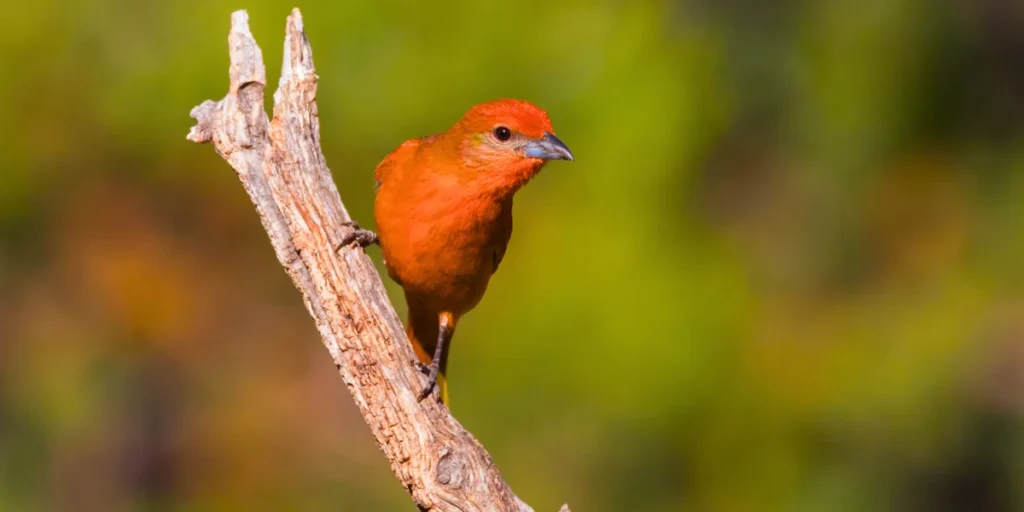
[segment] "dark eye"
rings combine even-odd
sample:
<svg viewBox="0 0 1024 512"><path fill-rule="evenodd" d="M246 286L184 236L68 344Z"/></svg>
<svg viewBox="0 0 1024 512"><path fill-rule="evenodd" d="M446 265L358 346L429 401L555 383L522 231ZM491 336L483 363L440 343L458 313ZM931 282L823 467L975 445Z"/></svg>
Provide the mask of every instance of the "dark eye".
<svg viewBox="0 0 1024 512"><path fill-rule="evenodd" d="M494 135L499 141L504 142L509 140L512 135L511 130L507 127L503 126L499 126L494 129Z"/></svg>

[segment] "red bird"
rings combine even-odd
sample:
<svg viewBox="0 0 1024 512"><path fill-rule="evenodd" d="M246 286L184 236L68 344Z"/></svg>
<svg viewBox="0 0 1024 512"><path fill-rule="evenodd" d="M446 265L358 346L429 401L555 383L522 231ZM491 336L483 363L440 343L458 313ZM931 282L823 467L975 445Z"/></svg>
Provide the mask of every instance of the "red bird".
<svg viewBox="0 0 1024 512"><path fill-rule="evenodd" d="M407 141L378 164L375 173L377 192L375 203L377 234L357 228L344 238L342 246L357 240L363 247L379 241L388 273L404 290L408 306L407 332L429 382L418 397L422 400L437 387L442 402L449 403L445 379L449 344L459 319L478 304L503 257L512 232L512 202L514 194L536 175L548 160L574 160L572 153L554 134L547 112L528 102L504 99L474 106L445 133Z"/></svg>

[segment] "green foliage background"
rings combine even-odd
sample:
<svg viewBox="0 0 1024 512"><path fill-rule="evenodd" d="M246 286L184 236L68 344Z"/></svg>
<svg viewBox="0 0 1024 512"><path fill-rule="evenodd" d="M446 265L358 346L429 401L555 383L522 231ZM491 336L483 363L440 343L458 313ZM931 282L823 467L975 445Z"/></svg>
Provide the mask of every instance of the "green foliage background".
<svg viewBox="0 0 1024 512"><path fill-rule="evenodd" d="M453 407L458 418L486 445L517 493L542 512L568 501L578 511L749 511L1024 510L1024 91L1024 9L1019 2L946 0L518 2L302 2L317 67L324 150L350 212L372 228L372 168L403 140L447 129L471 104L501 97L527 98L545 107L578 161L552 164L516 198L516 230L508 253L481 306L461 322L450 363ZM191 107L227 92L227 22L232 9L246 8L276 84L285 18L293 4L269 0L153 2L36 0L0 10L0 390L0 511L409 510L413 507L362 423L232 172L211 148L185 142ZM398 288L387 282L399 308L405 309Z"/></svg>

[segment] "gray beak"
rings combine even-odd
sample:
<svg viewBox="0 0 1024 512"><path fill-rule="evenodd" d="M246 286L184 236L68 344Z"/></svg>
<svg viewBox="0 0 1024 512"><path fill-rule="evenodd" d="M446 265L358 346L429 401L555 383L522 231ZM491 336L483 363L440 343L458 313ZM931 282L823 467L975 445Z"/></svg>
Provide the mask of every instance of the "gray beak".
<svg viewBox="0 0 1024 512"><path fill-rule="evenodd" d="M526 146L525 156L532 158L537 158L547 160L562 160L573 161L574 157L572 153L566 145L551 133L545 133L543 138L529 142Z"/></svg>

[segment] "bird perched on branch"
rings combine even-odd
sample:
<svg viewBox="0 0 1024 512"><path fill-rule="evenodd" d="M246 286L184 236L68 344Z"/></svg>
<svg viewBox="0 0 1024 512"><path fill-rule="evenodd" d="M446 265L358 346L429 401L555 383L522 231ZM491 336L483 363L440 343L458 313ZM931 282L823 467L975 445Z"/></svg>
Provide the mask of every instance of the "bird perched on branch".
<svg viewBox="0 0 1024 512"><path fill-rule="evenodd" d="M357 241L362 247L379 242L388 274L403 288L408 306L407 334L429 380L419 396L420 401L438 387L441 401L449 403L445 379L449 345L459 319L478 304L503 257L512 232L512 202L514 193L530 181L549 160L574 160L572 153L554 134L547 112L528 102L505 99L474 106L445 133L406 141L379 164L374 172L377 189L375 204L376 234L351 224L354 229L344 237L339 248Z"/></svg>

